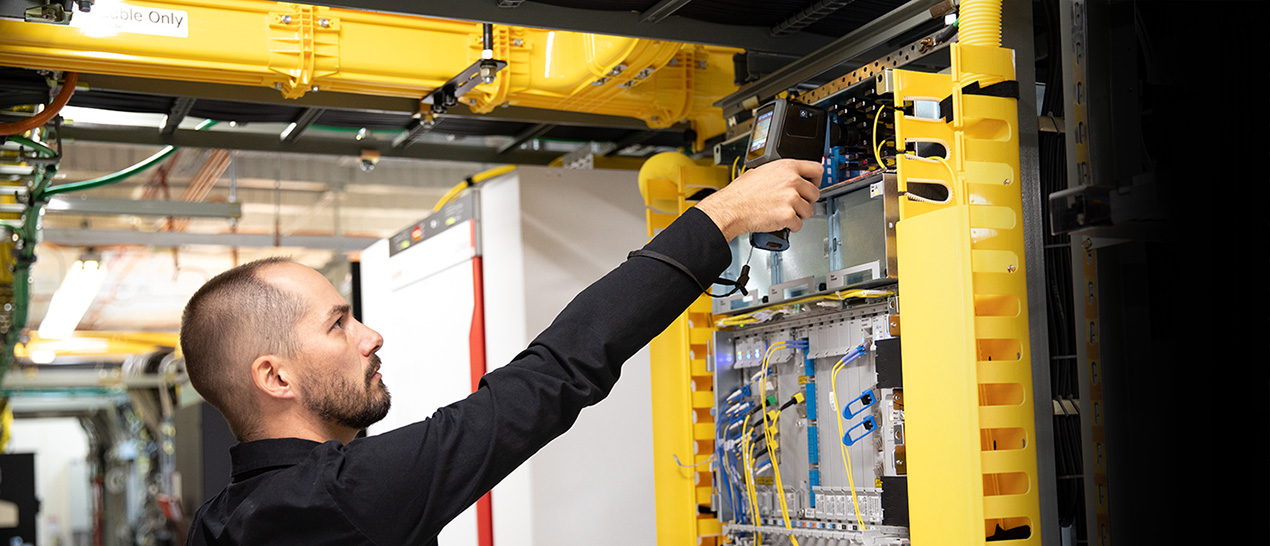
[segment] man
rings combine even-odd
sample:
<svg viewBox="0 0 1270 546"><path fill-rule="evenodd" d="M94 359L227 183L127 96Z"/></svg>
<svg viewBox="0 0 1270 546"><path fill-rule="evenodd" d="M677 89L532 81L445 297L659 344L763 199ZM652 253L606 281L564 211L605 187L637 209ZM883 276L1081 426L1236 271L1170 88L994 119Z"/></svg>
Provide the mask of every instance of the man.
<svg viewBox="0 0 1270 546"><path fill-rule="evenodd" d="M682 313L730 263L729 241L742 233L800 229L819 196L820 163L785 159L754 169L708 197L659 234L641 252L583 291L512 363L486 375L475 393L410 426L354 441L357 432L386 416L391 398L378 371L381 336L352 317L349 306L324 277L308 267L283 259L268 259L239 266L214 277L193 296L185 309L180 338L189 376L195 389L224 415L241 443L231 448L232 478L227 488L197 511L188 544L433 544L441 528L552 439L569 429L582 408L604 399L616 381L623 363Z"/></svg>

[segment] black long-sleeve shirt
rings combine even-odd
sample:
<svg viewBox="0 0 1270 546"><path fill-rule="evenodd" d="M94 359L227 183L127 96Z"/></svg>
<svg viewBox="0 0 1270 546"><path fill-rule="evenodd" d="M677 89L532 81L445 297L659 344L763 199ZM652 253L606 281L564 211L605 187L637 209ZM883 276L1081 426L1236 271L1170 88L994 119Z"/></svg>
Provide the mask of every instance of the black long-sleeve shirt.
<svg viewBox="0 0 1270 546"><path fill-rule="evenodd" d="M618 379L622 364L681 314L731 261L727 242L707 215L692 208L644 247L686 265L696 279L657 259L633 257L580 293L513 362L484 376L477 391L460 401L439 409L427 420L343 445L336 440L323 443L293 438L265 439L231 447L232 479L227 488L197 511L187 544L335 544L430 545L444 526L555 437L567 431L582 409L603 400Z"/></svg>

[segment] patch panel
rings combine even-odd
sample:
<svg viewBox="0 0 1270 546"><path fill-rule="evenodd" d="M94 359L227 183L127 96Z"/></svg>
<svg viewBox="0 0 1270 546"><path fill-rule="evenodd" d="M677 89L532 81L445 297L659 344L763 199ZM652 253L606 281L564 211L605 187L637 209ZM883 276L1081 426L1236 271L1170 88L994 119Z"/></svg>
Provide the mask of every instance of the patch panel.
<svg viewBox="0 0 1270 546"><path fill-rule="evenodd" d="M895 384L893 369L897 339L891 333L890 323L898 302L884 290L878 295L820 306L803 306L769 322L754 323L716 332L714 369L716 401L716 490L712 504L736 543L785 544L791 537L847 539L865 545L905 543L907 530L887 514L889 489L902 488L899 481L883 485L881 478L903 479L903 445L902 384Z"/></svg>

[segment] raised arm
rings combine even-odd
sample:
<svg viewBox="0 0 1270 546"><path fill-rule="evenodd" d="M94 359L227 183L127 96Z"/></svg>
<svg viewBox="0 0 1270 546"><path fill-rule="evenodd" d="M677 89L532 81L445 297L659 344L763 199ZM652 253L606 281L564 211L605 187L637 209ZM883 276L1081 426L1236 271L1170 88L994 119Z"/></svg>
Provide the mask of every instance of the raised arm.
<svg viewBox="0 0 1270 546"><path fill-rule="evenodd" d="M435 535L448 522L551 440L568 430L582 409L605 398L617 380L623 363L680 315L731 261L728 240L743 232L800 228L819 192L810 179L819 181L820 165L812 162L777 162L749 173L688 211L643 248L677 262L684 268L646 257L633 257L580 293L512 363L486 375L475 393L434 413L425 421L346 445L338 477L328 486L338 503L343 488L373 488L396 504L392 506L344 506L346 513L377 543L419 543Z"/></svg>

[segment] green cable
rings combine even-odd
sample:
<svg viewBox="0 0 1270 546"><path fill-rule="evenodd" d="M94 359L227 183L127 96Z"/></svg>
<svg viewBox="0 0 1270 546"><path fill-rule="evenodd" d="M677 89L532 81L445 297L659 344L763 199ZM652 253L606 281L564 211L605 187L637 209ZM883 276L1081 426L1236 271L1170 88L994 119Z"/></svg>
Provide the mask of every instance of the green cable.
<svg viewBox="0 0 1270 546"><path fill-rule="evenodd" d="M119 182L152 167L166 159L176 152L179 148L169 145L150 157L136 164L114 173L97 178L54 186L47 187L36 193L36 200L42 200L47 197L64 193L90 189ZM195 130L201 130L212 126L220 122L214 120L206 120L197 126Z"/></svg>
<svg viewBox="0 0 1270 546"><path fill-rule="evenodd" d="M27 147L35 149L38 152L42 152L47 157L57 157L56 151L41 143L25 137L15 135L11 135L6 138L11 141Z"/></svg>

